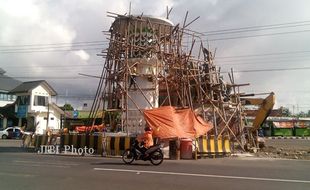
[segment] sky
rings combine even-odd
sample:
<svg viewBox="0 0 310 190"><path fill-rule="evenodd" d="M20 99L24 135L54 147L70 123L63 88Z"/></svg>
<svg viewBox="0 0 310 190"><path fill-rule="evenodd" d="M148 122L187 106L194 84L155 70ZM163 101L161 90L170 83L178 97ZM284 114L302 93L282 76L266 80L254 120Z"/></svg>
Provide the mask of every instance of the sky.
<svg viewBox="0 0 310 190"><path fill-rule="evenodd" d="M189 13L188 20L192 20L199 16L201 17L188 27L193 30L204 34L201 39L210 46L212 51L216 49L215 58L215 63L220 66L222 71L234 70L236 83L250 83L250 86L242 87L241 90L248 93L264 93L275 92L276 98L276 107L284 106L295 112L310 110L310 63L310 1L306 0L201 0L131 0L131 14L140 14L166 17L166 6L173 8L169 19L175 24L183 22L187 10ZM0 68L4 69L7 75L22 81L28 81L46 79L58 93L57 104L70 103L79 108L94 96L98 83L98 79L82 76L77 73L99 76L105 60L97 54L106 48L107 36L102 32L108 30L114 19L107 16L108 11L120 14L129 13L130 1L120 0L109 1L103 0L0 0Z"/></svg>

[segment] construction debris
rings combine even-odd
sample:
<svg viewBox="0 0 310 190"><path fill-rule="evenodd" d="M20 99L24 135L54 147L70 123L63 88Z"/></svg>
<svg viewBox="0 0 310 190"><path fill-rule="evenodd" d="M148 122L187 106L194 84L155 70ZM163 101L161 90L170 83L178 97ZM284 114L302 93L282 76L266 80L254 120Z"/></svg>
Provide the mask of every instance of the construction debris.
<svg viewBox="0 0 310 190"><path fill-rule="evenodd" d="M267 139L266 146L263 148L258 152L254 154L255 156L263 158L276 158L295 159L310 160L310 141L308 140L294 139L288 139L284 140L278 139L272 139L268 140Z"/></svg>

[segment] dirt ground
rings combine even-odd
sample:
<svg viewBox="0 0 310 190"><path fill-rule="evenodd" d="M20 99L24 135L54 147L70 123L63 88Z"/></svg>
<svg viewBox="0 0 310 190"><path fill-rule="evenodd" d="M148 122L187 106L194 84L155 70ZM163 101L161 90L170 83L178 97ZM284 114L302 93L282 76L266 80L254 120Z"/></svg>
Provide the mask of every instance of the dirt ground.
<svg viewBox="0 0 310 190"><path fill-rule="evenodd" d="M255 156L260 157L276 158L297 159L310 160L310 138L309 140L305 139L266 139L265 146L265 147L261 149L256 153L254 153Z"/></svg>

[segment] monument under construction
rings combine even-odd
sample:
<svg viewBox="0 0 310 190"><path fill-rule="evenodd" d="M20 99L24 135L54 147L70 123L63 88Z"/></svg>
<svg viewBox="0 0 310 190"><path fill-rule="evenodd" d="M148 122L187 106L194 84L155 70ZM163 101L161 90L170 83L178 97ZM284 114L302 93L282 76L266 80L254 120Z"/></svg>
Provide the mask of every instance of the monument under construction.
<svg viewBox="0 0 310 190"><path fill-rule="evenodd" d="M108 32L109 47L101 53L105 60L91 114L95 114L102 110L119 116L119 122L115 122L117 118L112 121L113 125L119 125L123 132L129 134L142 132L145 125L144 111L164 106L171 106L177 108L189 108L206 121L212 122L214 127L207 133L216 136L228 136L232 140L238 143L243 147L245 134L243 109L240 98L239 85L235 83L233 70L228 74L230 82L224 81L219 68L214 63L214 54L201 38L199 33L188 29L189 25L197 19L188 22L186 13L183 24L173 24L168 18L159 18L150 16L138 15L138 16L109 13L109 16L115 19Z"/></svg>

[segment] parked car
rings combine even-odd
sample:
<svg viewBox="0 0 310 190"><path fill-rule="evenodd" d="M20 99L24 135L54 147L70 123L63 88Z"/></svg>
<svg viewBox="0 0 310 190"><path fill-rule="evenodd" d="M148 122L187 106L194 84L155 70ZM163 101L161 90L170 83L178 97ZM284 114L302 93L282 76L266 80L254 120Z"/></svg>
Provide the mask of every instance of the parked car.
<svg viewBox="0 0 310 190"><path fill-rule="evenodd" d="M20 127L9 127L5 129L0 131L0 137L3 139L20 139L22 137L22 133L23 133Z"/></svg>

